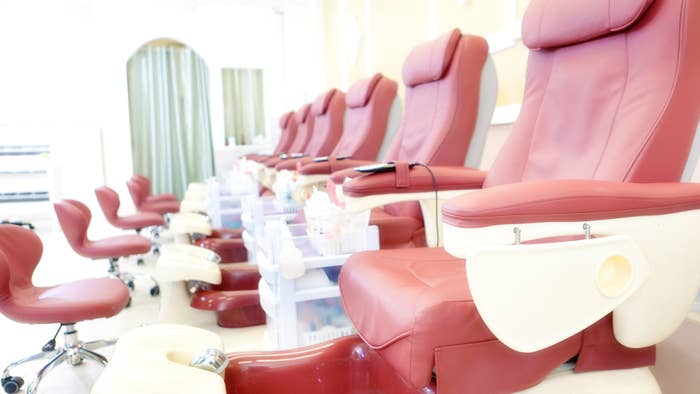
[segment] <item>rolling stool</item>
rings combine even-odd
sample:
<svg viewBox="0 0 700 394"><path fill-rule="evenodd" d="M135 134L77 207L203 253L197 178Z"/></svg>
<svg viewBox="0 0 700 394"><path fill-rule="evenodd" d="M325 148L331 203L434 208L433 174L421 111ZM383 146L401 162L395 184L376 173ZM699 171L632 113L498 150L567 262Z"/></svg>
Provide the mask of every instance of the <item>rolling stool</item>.
<svg viewBox="0 0 700 394"><path fill-rule="evenodd" d="M28 362L43 359L51 360L39 370L35 378L27 388L27 394L34 394L42 380L52 369L63 363L69 363L74 366L80 365L86 358L106 366L108 359L93 350L113 345L116 341L108 340L81 342L78 338L78 332L75 327L77 322L114 316L122 310L129 302L129 291L120 281L110 278L85 279L61 284L49 287L35 287L32 283L32 275L43 253L43 246L39 238L32 231L13 225L0 225L0 312L13 321L29 324L61 324L55 336L43 347L41 352L13 363L4 369L0 382L6 393L18 393L25 381L22 377L10 375L13 368ZM55 338L63 328L64 346L57 348Z"/></svg>
<svg viewBox="0 0 700 394"><path fill-rule="evenodd" d="M154 282L154 286L150 288L150 296L156 296L161 293L157 282L149 274L121 272L118 262L121 257L146 254L151 248L151 241L141 235L121 235L94 241L87 238L87 232L91 219L91 213L88 207L79 201L71 200L60 200L54 204L60 225L72 249L81 256L93 259L108 259L110 264L109 272L110 276L117 278L123 282L129 289L134 290L134 278L139 277L146 277Z"/></svg>
<svg viewBox="0 0 700 394"><path fill-rule="evenodd" d="M106 186L102 186L95 189L96 196L102 211L107 221L115 227L125 230L135 230L137 234L141 234L142 229L149 227L156 230L152 232L155 238L159 237L158 227L165 225L165 220L161 215L151 212L140 212L130 215L124 215L120 216L118 212L120 205L119 195L112 189ZM152 244L153 254L159 254L159 244L153 240ZM139 257L138 264L143 264L143 259Z"/></svg>

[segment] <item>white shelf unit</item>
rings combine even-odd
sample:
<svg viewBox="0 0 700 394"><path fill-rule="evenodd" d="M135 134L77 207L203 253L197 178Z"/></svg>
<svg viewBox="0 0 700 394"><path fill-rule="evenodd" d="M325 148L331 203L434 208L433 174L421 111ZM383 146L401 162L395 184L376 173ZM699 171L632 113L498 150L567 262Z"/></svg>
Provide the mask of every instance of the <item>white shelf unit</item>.
<svg viewBox="0 0 700 394"><path fill-rule="evenodd" d="M51 184L49 173L50 166L49 145L0 145L0 220L20 221L36 223L41 222L50 223L51 211L49 200L49 192Z"/></svg>

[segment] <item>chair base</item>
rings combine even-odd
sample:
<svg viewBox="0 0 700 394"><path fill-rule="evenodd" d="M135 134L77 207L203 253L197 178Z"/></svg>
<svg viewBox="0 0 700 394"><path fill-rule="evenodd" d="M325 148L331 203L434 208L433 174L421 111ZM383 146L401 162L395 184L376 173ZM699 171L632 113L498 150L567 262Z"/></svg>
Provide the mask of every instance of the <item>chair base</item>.
<svg viewBox="0 0 700 394"><path fill-rule="evenodd" d="M226 371L225 380L228 394L262 394L286 392L302 392L310 394L319 394L331 392L335 394L372 393L413 394L430 394L516 392L523 394L557 394L561 393L584 394L594 393L617 394L660 394L661 390L648 367L577 373L573 371L573 364L565 364L546 375L543 379L536 379L527 383L523 389L505 391L486 386L477 387L457 381L440 382L439 377L424 388L416 388L406 381L374 350L370 348L357 335L337 339L333 341L298 349L268 352L252 352L228 354L229 362ZM502 366L502 379L512 372L508 366ZM477 370L485 365L476 365Z"/></svg>
<svg viewBox="0 0 700 394"><path fill-rule="evenodd" d="M154 297L160 295L160 288L158 283L153 276L143 273L139 273L121 272L118 262L118 258L109 258L110 267L108 271L110 276L121 281L125 285L132 291L135 289L135 284L134 280L137 278L145 278L153 282L154 285L149 289L150 295ZM130 301L127 306L130 306Z"/></svg>
<svg viewBox="0 0 700 394"><path fill-rule="evenodd" d="M117 340L100 340L88 342L81 342L78 338L78 334L74 324L65 324L61 326L64 330L64 346L61 348L47 349L41 352L14 362L5 368L2 375L2 385L6 393L18 393L23 383L22 379L11 375L11 370L25 363L45 359L51 360L39 370L34 379L27 388L26 394L35 394L40 383L47 374L56 367L64 363L68 363L73 366L81 365L84 360L94 361L106 367L108 360L103 356L93 350L114 345Z"/></svg>

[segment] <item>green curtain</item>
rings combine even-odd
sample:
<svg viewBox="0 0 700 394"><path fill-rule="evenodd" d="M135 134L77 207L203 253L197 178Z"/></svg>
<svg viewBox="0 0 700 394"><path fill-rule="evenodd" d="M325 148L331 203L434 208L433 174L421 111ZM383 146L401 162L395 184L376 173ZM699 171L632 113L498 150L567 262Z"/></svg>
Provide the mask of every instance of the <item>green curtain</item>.
<svg viewBox="0 0 700 394"><path fill-rule="evenodd" d="M154 193L171 192L182 198L189 182L200 182L212 176L214 171L213 148L212 144L208 88L209 84L207 67L204 61L192 50L183 46L166 45L162 46L145 46L132 56L127 65L128 86L133 164L134 172L150 177Z"/></svg>
<svg viewBox="0 0 700 394"><path fill-rule="evenodd" d="M226 138L234 137L237 145L244 145L251 144L255 136L264 135L265 125L263 89L263 71L259 69L229 69L222 69L223 92L224 98L224 119Z"/></svg>

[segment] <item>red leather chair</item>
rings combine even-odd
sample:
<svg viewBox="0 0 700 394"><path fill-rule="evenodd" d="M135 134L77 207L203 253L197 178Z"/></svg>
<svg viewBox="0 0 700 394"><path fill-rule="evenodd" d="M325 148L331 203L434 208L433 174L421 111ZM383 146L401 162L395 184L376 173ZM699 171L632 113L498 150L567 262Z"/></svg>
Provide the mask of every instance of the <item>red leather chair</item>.
<svg viewBox="0 0 700 394"><path fill-rule="evenodd" d="M151 183L149 179L143 175L137 174L133 174L131 179L132 179L140 183L145 191L144 201L148 203L154 203L166 201L178 201L177 197L173 194L169 193L164 193L156 195L152 195L151 187Z"/></svg>
<svg viewBox="0 0 700 394"><path fill-rule="evenodd" d="M83 342L79 341L75 324L83 321L114 316L126 306L129 300L129 291L120 281L108 278L88 279L65 283L49 287L35 287L32 282L32 275L41 257L43 247L41 241L32 231L13 225L0 225L0 312L13 321L29 324L60 324L64 334L64 347L56 347L55 338L45 345L42 352L10 364L3 372L1 383L6 393L17 393L25 382L21 377L11 375L12 369L28 362L43 359L50 359L49 363L42 367L28 388L27 393L35 393L42 379L55 367L64 363L69 363L74 366L81 364L84 359L95 361L103 365L107 364L107 358L93 351L98 348L114 344L115 341L103 341Z"/></svg>
<svg viewBox="0 0 700 394"><path fill-rule="evenodd" d="M394 142L382 161L407 161L433 165L448 166L479 165L486 131L494 106L496 84L488 57L488 45L481 37L462 35L458 28L450 32L433 41L427 42L413 49L404 63L403 78L406 88L404 117ZM404 202L373 209L370 223L379 227L381 249L426 246L421 209L416 202ZM313 174L333 171L332 180L339 185L347 178L359 175L351 168L374 163L362 161L344 160L335 163L332 169L325 163L312 163L301 169L300 174Z"/></svg>
<svg viewBox="0 0 700 394"><path fill-rule="evenodd" d="M135 207L140 211L145 212L151 212L163 215L166 214L179 212L180 205L179 201L170 194L154 196L150 196L147 185L137 178L133 177L127 181L127 187Z"/></svg>
<svg viewBox="0 0 700 394"><path fill-rule="evenodd" d="M93 259L108 259L110 266L109 271L110 275L120 280L132 290L134 289L134 278L141 276L153 279L146 274L121 272L118 260L123 257L145 254L151 250L151 241L141 235L120 235L98 240L91 240L87 237L87 233L91 219L91 213L88 207L79 201L63 199L53 204L62 230L72 249L81 256ZM154 279L155 285L150 289L150 293L153 297L159 294L159 288Z"/></svg>
<svg viewBox="0 0 700 394"><path fill-rule="evenodd" d="M288 148L286 153L289 155L298 154L305 154L314 130L314 116L310 115L311 111L311 103L308 103L299 108L296 112L294 117L297 124L297 132L294 139ZM265 166L274 168L274 166L284 159L278 156L262 160L261 164Z"/></svg>
<svg viewBox="0 0 700 394"><path fill-rule="evenodd" d="M158 234L158 227L166 225L163 216L152 212L140 212L130 215L124 215L120 216L118 213L120 205L119 195L112 189L106 186L95 188L95 193L99 204L106 219L109 223L118 228L125 230L135 230L137 234L140 234L142 229L149 227L153 229L153 233L157 238ZM153 253L158 254L158 246L153 243ZM139 263L144 261L140 258Z"/></svg>
<svg viewBox="0 0 700 394"><path fill-rule="evenodd" d="M443 208L446 248L372 252L353 255L342 268L340 285L344 307L364 341L379 353L415 390L435 382L439 393L515 392L536 385L567 360L575 360L575 371L621 370L654 365L656 344L668 337L682 321L697 289L682 278L691 273L668 263L687 260L688 250L675 255L673 241L697 243L697 237L678 236L700 205L700 184L681 183L695 167L697 157L689 157L700 117L700 29L695 22L700 16L700 2L692 0L639 0L597 8L595 2L532 0L524 19L523 38L530 51L523 107L510 135L483 183L483 188L447 202ZM648 258L651 272L642 289L621 299L628 303L590 312L597 292L581 294L589 281L588 275L549 277L542 281L526 273L542 269L542 259L530 258L537 250L572 247L564 243L585 239L574 232L587 222L599 237L623 235ZM355 199L394 182L393 174L351 181L344 188ZM520 301L560 280L574 283L571 294L549 293L554 300L528 305ZM420 190L423 168L408 173L405 191ZM484 274L483 261L492 252L491 265L499 264L502 282ZM623 295L605 290L593 267L590 278L607 300ZM475 188L454 178L440 190ZM665 224L669 214L689 216L674 224ZM556 335L542 332L543 315L548 322L544 331L556 327ZM556 320L561 311L573 311L563 321ZM561 260L561 264L574 270L575 261ZM522 337L539 337L539 342L526 342ZM610 261L591 257L593 265ZM511 300L493 303L499 294ZM442 185L441 168L433 169ZM526 239L540 248L519 244ZM586 314L583 323L575 314ZM463 179L474 177L465 170ZM662 271L677 273L665 277Z"/></svg>
<svg viewBox="0 0 700 394"><path fill-rule="evenodd" d="M275 156L279 156L280 154L287 153L295 140L297 133L298 124L296 115L294 111L290 111L282 116L279 121L280 134L280 138L277 145L274 149L272 155L251 154L246 156L246 159L258 162L261 162Z"/></svg>
<svg viewBox="0 0 700 394"><path fill-rule="evenodd" d="M131 215L124 215L120 216L118 212L120 205L119 195L112 189L106 186L95 188L96 197L105 217L109 223L118 228L125 230L135 230L138 234L143 229L148 227L161 226L165 225L165 221L162 216L154 213L145 212L141 212Z"/></svg>

